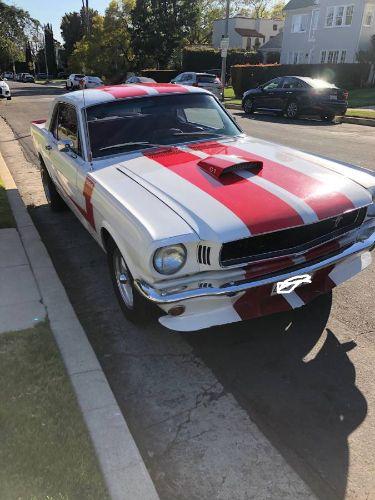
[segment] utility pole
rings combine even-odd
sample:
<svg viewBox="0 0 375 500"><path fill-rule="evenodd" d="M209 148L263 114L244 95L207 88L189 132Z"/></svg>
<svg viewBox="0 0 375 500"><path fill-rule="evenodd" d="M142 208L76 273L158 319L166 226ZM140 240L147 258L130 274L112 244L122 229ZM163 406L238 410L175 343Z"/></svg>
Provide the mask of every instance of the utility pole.
<svg viewBox="0 0 375 500"><path fill-rule="evenodd" d="M222 62L221 73L221 79L223 87L223 95L222 99L224 102L224 92L226 80L226 69L228 42L229 20L230 4L230 0L226 0L226 9L225 26L224 35L222 40L221 49Z"/></svg>
<svg viewBox="0 0 375 500"><path fill-rule="evenodd" d="M47 59L46 42L46 26L44 26L44 48L45 64L46 68L47 80L49 80L49 73Z"/></svg>

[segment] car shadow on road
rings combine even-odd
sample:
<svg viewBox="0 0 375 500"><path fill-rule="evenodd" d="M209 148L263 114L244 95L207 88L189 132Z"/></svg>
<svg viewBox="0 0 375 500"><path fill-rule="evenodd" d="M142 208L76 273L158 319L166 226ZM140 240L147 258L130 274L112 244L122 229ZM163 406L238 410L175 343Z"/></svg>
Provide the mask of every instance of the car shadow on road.
<svg viewBox="0 0 375 500"><path fill-rule="evenodd" d="M33 96L47 96L60 95L67 92L65 88L60 88L50 87L42 85L36 85L32 86L25 84L24 85L12 88L11 87L12 98L20 97Z"/></svg>
<svg viewBox="0 0 375 500"><path fill-rule="evenodd" d="M272 114L260 113L256 113L249 115L240 110L236 111L232 110L232 113L236 116L250 120L258 121L263 122L269 122L290 125L292 124L304 126L331 127L336 126L341 124L341 119L337 116L334 122L323 122L320 118L316 117L306 116L302 116L296 119L290 119L283 116Z"/></svg>
<svg viewBox="0 0 375 500"><path fill-rule="evenodd" d="M192 334L186 337L197 355L212 370L227 392L232 394L273 444L320 498L341 499L345 497L349 458L348 437L363 421L367 413L367 401L355 385L355 368L346 353L356 346L354 342L341 344L333 331L326 329L332 301L331 296L323 296L299 310Z"/></svg>

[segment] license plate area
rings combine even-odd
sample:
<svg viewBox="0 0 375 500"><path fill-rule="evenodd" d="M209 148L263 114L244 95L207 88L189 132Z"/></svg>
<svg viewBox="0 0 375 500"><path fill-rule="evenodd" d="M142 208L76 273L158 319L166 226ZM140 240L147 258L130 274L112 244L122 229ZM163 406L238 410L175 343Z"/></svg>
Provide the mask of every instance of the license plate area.
<svg viewBox="0 0 375 500"><path fill-rule="evenodd" d="M312 282L313 274L306 274L294 276L285 280L274 283L272 287L271 294L272 296L277 295L282 295L292 293L294 290L302 287L311 285Z"/></svg>

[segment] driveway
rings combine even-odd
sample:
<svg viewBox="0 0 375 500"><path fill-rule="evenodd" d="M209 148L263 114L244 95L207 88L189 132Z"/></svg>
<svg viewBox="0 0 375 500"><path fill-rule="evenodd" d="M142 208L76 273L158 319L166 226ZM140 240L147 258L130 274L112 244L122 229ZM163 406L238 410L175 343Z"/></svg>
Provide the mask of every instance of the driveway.
<svg viewBox="0 0 375 500"><path fill-rule="evenodd" d="M375 491L375 392L373 380L373 368L375 360L374 331L375 266L334 291L333 300L328 296L294 312L189 334L172 333L153 322L142 329L128 323L122 315L113 294L104 255L90 236L71 213L54 214L49 211L43 195L29 133L29 121L46 117L52 97L62 91L34 85L12 83L14 100L0 105L0 113L11 126L30 164L20 162L9 165L78 316L95 350L162 499L270 499L311 498L311 491L320 498L371 498ZM255 116L250 119L234 111L242 129L255 136L375 169L375 141L373 129L348 124L330 125L308 121L287 122L280 118ZM6 154L14 145L11 137L0 136L0 149Z"/></svg>

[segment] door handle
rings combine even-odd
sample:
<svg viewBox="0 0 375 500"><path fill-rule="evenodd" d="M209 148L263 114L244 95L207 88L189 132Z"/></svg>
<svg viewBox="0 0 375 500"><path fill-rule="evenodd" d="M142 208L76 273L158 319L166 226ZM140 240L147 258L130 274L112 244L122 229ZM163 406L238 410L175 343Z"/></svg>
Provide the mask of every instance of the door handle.
<svg viewBox="0 0 375 500"><path fill-rule="evenodd" d="M52 146L47 144L46 146L45 144L45 150L49 151L52 150Z"/></svg>

